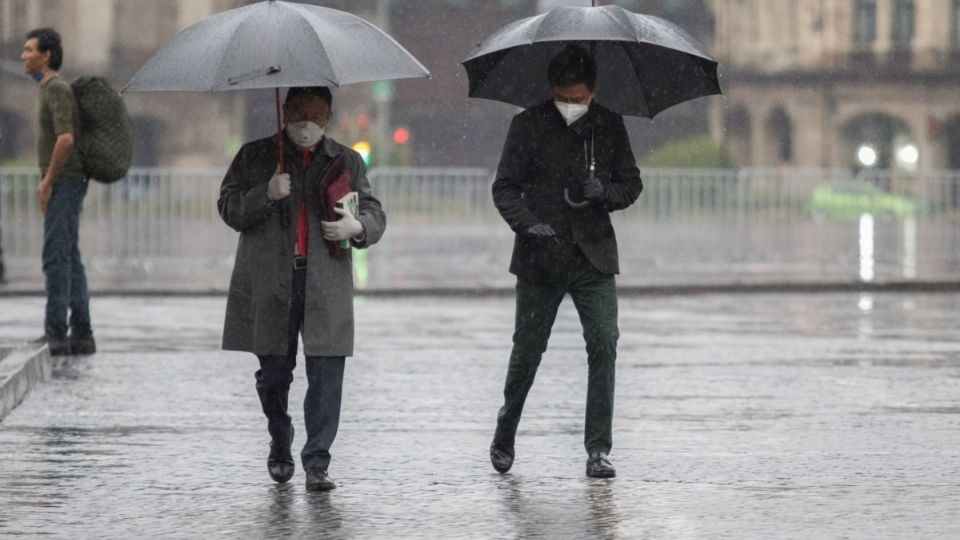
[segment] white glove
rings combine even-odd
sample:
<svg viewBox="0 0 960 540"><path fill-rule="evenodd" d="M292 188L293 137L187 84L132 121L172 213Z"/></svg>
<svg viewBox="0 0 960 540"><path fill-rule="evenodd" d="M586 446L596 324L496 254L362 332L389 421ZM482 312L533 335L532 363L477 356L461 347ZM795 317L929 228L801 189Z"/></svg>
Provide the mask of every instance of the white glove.
<svg viewBox="0 0 960 540"><path fill-rule="evenodd" d="M324 239L331 241L337 241L349 239L359 236L363 231L363 225L347 210L343 208L335 208L336 213L341 216L340 220L331 222L321 221L321 226Z"/></svg>
<svg viewBox="0 0 960 540"><path fill-rule="evenodd" d="M276 201L284 198L290 195L291 191L291 183L289 174L276 174L269 181L267 194L271 200Z"/></svg>

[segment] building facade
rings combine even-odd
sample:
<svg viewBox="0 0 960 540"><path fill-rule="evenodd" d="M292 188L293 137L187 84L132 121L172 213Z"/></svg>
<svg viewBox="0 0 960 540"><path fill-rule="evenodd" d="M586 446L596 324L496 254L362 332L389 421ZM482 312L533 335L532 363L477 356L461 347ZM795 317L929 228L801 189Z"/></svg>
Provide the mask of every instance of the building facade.
<svg viewBox="0 0 960 540"><path fill-rule="evenodd" d="M713 52L720 63L725 99L716 101L711 110L711 129L715 137L724 141L740 165L763 166L870 167L905 170L960 168L960 0L711 0L716 22Z"/></svg>
<svg viewBox="0 0 960 540"><path fill-rule="evenodd" d="M389 32L432 71L432 78L347 86L335 90L334 117L330 133L346 145L368 140L373 149L373 164L495 167L511 116L518 110L506 104L468 98L466 74L460 63L476 44L506 23L561 5L589 6L592 0L295 0L353 12ZM160 46L185 27L214 13L248 4L256 0L0 0L0 163L35 164L36 85L23 73L18 59L27 30L48 25L60 30L65 46L64 78L81 75L104 75L119 89ZM268 91L127 94L124 98L133 122L135 166L224 166L242 142L268 135L275 130L274 92ZM632 120L627 124L639 158L667 141L707 131L707 99L678 106L652 121ZM705 43L714 24L705 0L616 0L627 9L666 17L688 29ZM407 133L403 146L394 142L397 129Z"/></svg>
<svg viewBox="0 0 960 540"><path fill-rule="evenodd" d="M33 28L54 27L61 33L64 49L62 76L69 80L80 75L103 75L119 90L136 70L160 47L186 26L217 12L244 4L239 0L0 0L0 128L4 136L0 143L0 163L35 164L36 86L22 71L19 58L26 33ZM133 123L135 165L218 165L226 162L238 139L243 137L243 101L238 93L209 94L167 93L127 94L124 99Z"/></svg>

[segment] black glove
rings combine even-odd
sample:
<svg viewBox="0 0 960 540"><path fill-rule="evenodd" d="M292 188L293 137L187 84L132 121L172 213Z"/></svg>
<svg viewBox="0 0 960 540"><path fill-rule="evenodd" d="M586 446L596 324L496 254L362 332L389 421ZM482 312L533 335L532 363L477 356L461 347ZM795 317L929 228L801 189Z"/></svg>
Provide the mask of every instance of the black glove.
<svg viewBox="0 0 960 540"><path fill-rule="evenodd" d="M548 224L539 223L530 227L526 231L526 235L537 238L556 238L556 231Z"/></svg>
<svg viewBox="0 0 960 540"><path fill-rule="evenodd" d="M605 194L603 185L597 176L591 175L584 179L581 185L584 199L593 203L602 202L605 200Z"/></svg>

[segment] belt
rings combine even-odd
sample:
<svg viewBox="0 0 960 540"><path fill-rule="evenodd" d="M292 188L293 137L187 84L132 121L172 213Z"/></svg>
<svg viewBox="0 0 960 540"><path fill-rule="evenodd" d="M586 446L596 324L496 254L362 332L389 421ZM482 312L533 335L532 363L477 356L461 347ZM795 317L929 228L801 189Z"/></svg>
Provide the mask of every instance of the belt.
<svg viewBox="0 0 960 540"><path fill-rule="evenodd" d="M306 269L307 265L307 258L302 256L296 255L294 258L294 269L299 270Z"/></svg>

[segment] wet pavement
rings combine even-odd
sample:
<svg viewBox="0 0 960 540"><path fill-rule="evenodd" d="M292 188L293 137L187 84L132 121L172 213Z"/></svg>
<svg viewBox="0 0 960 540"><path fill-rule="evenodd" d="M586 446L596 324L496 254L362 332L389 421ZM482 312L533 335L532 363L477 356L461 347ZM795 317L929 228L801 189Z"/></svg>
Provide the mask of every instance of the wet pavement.
<svg viewBox="0 0 960 540"><path fill-rule="evenodd" d="M784 294L622 298L613 461L620 476L612 480L586 480L582 436L586 367L578 321L568 299L564 304L521 424L515 468L505 477L492 472L486 455L509 349L513 312L512 299L360 298L357 302L357 356L348 361L341 426L331 470L340 488L328 494L306 494L301 469L289 485L275 486L264 471L268 439L253 386L254 356L217 351L223 298L95 298L92 304L100 353L65 364L0 424L0 537L101 538L869 538L960 538L960 294ZM0 298L0 347L36 336L42 318L42 298ZM299 403L305 390L301 365L290 398ZM302 426L302 411L292 408L297 427Z"/></svg>

